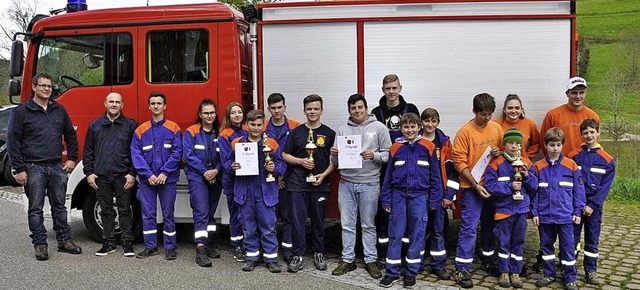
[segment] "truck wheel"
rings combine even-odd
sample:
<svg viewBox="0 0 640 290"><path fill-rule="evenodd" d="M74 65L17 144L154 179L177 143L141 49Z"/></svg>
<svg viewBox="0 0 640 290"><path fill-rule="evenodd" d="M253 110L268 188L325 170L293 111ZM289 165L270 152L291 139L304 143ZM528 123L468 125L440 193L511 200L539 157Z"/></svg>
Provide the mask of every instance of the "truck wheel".
<svg viewBox="0 0 640 290"><path fill-rule="evenodd" d="M7 159L4 164L3 171L4 179L11 185L15 186L19 185L16 180L15 178L15 174L9 160Z"/></svg>
<svg viewBox="0 0 640 290"><path fill-rule="evenodd" d="M91 192L85 197L83 205L83 220L86 227L92 240L98 243L103 243L103 236L102 238L103 226L100 214L101 209L97 200L96 191L91 189ZM142 235L142 221L140 205L138 200L133 196L131 201L132 213L132 232L135 240L139 240ZM113 207L116 213L114 234L119 241L122 232L119 225L118 212L117 208Z"/></svg>

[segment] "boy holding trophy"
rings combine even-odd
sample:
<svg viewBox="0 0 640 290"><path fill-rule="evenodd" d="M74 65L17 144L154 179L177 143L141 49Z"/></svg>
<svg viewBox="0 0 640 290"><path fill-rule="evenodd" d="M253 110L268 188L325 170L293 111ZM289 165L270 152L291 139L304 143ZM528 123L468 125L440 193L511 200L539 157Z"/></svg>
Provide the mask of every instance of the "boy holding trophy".
<svg viewBox="0 0 640 290"><path fill-rule="evenodd" d="M516 128L506 129L503 138L503 151L502 155L490 161L485 172L485 182L486 188L493 196L492 200L495 207L495 226L494 231L499 241L498 264L498 269L500 273L499 284L502 287L522 288L523 284L519 276L523 266L523 252L527 227L526 216L530 206L530 195L534 193L534 189L537 185L537 179L535 175L527 173L531 164L526 155L522 156L521 151L523 139L522 133Z"/></svg>

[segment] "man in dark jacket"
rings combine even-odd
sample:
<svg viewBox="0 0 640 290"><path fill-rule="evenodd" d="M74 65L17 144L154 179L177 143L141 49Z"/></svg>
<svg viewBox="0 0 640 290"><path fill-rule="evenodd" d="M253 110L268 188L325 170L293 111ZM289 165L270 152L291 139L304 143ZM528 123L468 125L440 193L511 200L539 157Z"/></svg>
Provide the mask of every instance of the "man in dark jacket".
<svg viewBox="0 0 640 290"><path fill-rule="evenodd" d="M65 198L68 175L75 168L78 157L78 143L76 133L69 117L65 109L55 101L50 99L52 92L52 81L50 75L42 73L33 77L32 88L34 95L28 102L18 107L13 111L8 130L8 150L11 163L16 173L16 181L23 186L28 200L28 222L37 260L48 260L47 239L47 233L44 223L43 209L45 196L48 196L52 212L53 226L58 244L58 251L74 254L80 254L83 250L71 241L70 227L67 221L67 209L65 205ZM68 160L62 165L63 139L66 144L66 148Z"/></svg>
<svg viewBox="0 0 640 290"><path fill-rule="evenodd" d="M119 218L119 225L122 231L121 236L124 256L131 257L135 255L132 245L133 239L132 228L131 189L135 182L135 171L132 165L130 146L133 134L137 126L135 121L126 117L121 113L124 106L123 97L118 92L110 92L104 102L107 113L91 122L87 131L83 156L84 171L89 185L96 190L97 199L101 208L100 214L103 225L103 233L104 245L94 254L98 256L105 256L116 251L116 240L114 234L115 225L114 196Z"/></svg>

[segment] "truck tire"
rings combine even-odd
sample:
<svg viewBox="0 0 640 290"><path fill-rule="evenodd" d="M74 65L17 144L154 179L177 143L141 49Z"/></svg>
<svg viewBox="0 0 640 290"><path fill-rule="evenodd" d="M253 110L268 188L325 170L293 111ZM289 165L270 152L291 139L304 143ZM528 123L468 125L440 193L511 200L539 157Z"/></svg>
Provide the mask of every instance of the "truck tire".
<svg viewBox="0 0 640 290"><path fill-rule="evenodd" d="M89 233L91 240L100 243L104 242L102 235L103 227L100 215L100 207L97 200L96 191L92 190L86 196L83 203L83 220L86 228ZM135 196L132 196L131 204L132 210L132 231L135 241L140 239L142 235L142 222L141 211L139 202ZM115 229L115 235L117 240L119 241L122 232L119 226L118 211L114 206L116 212Z"/></svg>
<svg viewBox="0 0 640 290"><path fill-rule="evenodd" d="M19 185L15 178L15 174L12 169L12 167L8 158L7 159L3 166L3 176L6 181L11 185L15 186Z"/></svg>

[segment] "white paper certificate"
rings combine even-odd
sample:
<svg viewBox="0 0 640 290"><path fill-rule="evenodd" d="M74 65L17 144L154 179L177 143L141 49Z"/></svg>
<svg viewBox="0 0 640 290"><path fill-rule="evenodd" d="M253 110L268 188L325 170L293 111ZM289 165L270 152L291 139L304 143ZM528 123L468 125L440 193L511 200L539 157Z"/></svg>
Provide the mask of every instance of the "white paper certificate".
<svg viewBox="0 0 640 290"><path fill-rule="evenodd" d="M337 137L338 161L339 169L358 169L362 168L363 159L361 155L362 149L361 143L362 137L361 135L346 135Z"/></svg>
<svg viewBox="0 0 640 290"><path fill-rule="evenodd" d="M258 151L256 142L249 142L247 143L235 143L235 162L238 162L241 166L241 168L235 171L236 176L251 176L259 174L259 164L258 166L259 154L263 153Z"/></svg>
<svg viewBox="0 0 640 290"><path fill-rule="evenodd" d="M471 171L471 173L476 182L480 182L481 179L484 173L486 168L491 160L491 146L487 146L486 150L485 151L480 158Z"/></svg>

